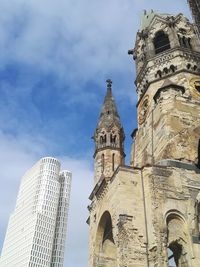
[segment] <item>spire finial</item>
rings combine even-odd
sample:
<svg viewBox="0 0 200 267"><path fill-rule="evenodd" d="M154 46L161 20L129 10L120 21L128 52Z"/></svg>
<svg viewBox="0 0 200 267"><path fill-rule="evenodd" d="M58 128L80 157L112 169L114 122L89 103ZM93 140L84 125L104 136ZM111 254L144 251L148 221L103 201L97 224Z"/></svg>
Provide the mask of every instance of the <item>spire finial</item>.
<svg viewBox="0 0 200 267"><path fill-rule="evenodd" d="M107 84L107 89L111 89L112 87L112 80L110 79L108 79L106 80Z"/></svg>

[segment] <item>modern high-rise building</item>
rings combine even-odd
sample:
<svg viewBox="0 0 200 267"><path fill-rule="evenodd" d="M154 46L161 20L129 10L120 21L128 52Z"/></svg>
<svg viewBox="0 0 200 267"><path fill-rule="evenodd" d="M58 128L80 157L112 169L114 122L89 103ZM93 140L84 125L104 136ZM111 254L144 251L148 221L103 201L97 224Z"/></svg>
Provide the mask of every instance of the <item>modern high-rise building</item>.
<svg viewBox="0 0 200 267"><path fill-rule="evenodd" d="M25 174L22 179L18 195L14 212L11 214L3 247L0 262L0 267L63 267L65 241L67 226L67 222L70 194L72 174L68 171L60 171L60 163L56 158L46 157L40 160L29 170Z"/></svg>

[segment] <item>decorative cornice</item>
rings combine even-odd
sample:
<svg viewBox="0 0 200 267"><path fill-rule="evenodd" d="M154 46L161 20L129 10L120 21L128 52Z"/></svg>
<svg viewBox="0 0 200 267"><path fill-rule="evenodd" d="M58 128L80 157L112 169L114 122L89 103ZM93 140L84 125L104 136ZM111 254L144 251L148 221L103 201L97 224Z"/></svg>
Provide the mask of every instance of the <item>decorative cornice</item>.
<svg viewBox="0 0 200 267"><path fill-rule="evenodd" d="M104 176L103 175L97 184L96 184L94 188L89 197L90 200L92 201L95 195L96 196L97 196L103 191L107 184L106 180Z"/></svg>
<svg viewBox="0 0 200 267"><path fill-rule="evenodd" d="M155 80L149 82L148 86L141 96L136 105L136 107L138 107L144 96L148 91L149 88L151 84L155 83L159 81L164 80L167 78L169 78L175 75L173 74L175 73L171 73L163 77L155 79ZM184 72L196 75L200 75L200 72L196 73L198 72L186 69L183 68L183 69L176 71L175 74L178 74Z"/></svg>
<svg viewBox="0 0 200 267"><path fill-rule="evenodd" d="M122 148L110 146L111 145L107 145L105 146L100 148L96 148L95 153L94 152L93 158L95 158L98 152L101 152L105 150L109 150L110 148L110 150L119 151L125 158L126 155L123 150Z"/></svg>
<svg viewBox="0 0 200 267"><path fill-rule="evenodd" d="M146 74L146 71L145 70L148 64L148 63L152 61L160 58L165 55L165 56L171 54L171 53L177 51L185 53L181 55L176 55L176 57L179 56L183 56L183 58L186 54L190 56L194 57L199 60L200 60L200 52L194 51L189 50L191 49L180 47L178 46L165 51L146 60L145 64L143 66L137 76L135 81L135 85L137 86L139 82L140 79L144 79L140 77L142 76L145 71Z"/></svg>

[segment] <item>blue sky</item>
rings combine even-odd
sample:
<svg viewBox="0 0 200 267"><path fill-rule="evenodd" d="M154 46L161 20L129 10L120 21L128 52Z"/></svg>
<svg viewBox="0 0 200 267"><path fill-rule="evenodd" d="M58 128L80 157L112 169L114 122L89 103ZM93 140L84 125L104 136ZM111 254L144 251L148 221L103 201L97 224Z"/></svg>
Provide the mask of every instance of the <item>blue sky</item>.
<svg viewBox="0 0 200 267"><path fill-rule="evenodd" d="M14 208L15 201L21 177L27 169L43 156L54 156L62 161L63 167L73 172L73 178L65 267L80 267L87 266L88 234L88 228L86 224L88 197L93 185L93 153L94 149L91 137L95 128L106 89L105 80L109 78L113 79L113 91L126 135L126 143L127 165L129 159L131 139L130 134L137 125L136 112L135 106L137 99L134 86L135 74L134 62L126 52L133 47L136 33L140 25L140 19L143 9L154 9L164 13L183 13L190 18L189 12L186 1L178 0L174 2L166 0L103 0L99 1L93 0L0 0L0 148L0 177L1 181L0 194L0 248L2 247L9 215Z"/></svg>

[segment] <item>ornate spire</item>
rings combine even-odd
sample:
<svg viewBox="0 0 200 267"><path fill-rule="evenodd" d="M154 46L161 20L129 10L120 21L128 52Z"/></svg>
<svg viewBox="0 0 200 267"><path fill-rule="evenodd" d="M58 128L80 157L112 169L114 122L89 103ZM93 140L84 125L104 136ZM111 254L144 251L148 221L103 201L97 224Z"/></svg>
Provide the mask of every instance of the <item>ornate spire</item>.
<svg viewBox="0 0 200 267"><path fill-rule="evenodd" d="M101 128L108 128L113 125L115 125L120 128L122 128L120 121L120 117L119 117L115 101L112 95L112 82L109 78L106 82L107 82L107 92L104 101L101 111L99 121L97 125L97 130Z"/></svg>
<svg viewBox="0 0 200 267"><path fill-rule="evenodd" d="M107 91L101 111L98 123L93 137L95 144L95 151L94 155L95 163L95 182L98 182L102 177L106 177L107 180L112 176L117 167L124 164L124 160L125 156L124 151L124 141L125 137L123 128L120 122L120 118L118 114L116 105L114 99L112 95L112 82L109 78L106 82L107 82Z"/></svg>

